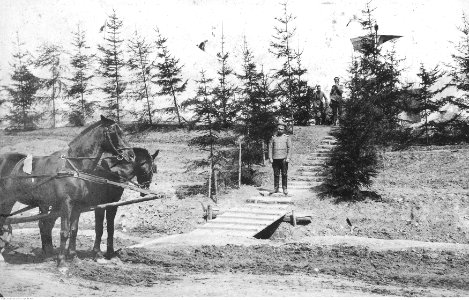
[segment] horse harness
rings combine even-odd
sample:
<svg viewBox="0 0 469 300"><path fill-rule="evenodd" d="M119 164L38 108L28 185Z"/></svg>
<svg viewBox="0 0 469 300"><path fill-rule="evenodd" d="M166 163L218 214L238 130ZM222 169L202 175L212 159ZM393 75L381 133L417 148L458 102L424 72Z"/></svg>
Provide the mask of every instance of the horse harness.
<svg viewBox="0 0 469 300"><path fill-rule="evenodd" d="M0 177L0 184L2 180L14 178L15 179L27 179L44 178L44 180L39 182L29 189L21 191L32 196L32 190L33 190L53 180L63 178L72 177L94 183L101 184L107 184L122 188L126 188L145 194L149 194L158 195L158 193L142 188L147 182L140 184L131 180L123 178L117 174L105 170L101 170L119 177L122 182L113 181L96 175L81 171L75 166L71 160L76 160L97 159L98 163L101 159L101 154L98 158L94 157L69 157L62 155L59 157L64 160L64 169L67 162L73 171L65 170L60 171L52 175L20 175ZM10 217L24 212L34 208L36 206L27 206L7 215L0 214L0 217ZM93 168L91 171L95 170L97 166L97 162ZM18 162L17 165L26 159L24 158ZM125 159L122 157L116 159L120 160Z"/></svg>

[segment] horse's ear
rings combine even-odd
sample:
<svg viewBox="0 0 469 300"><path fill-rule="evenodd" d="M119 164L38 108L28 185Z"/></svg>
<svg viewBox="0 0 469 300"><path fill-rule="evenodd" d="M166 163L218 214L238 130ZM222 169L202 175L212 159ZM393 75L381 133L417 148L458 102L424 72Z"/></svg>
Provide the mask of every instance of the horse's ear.
<svg viewBox="0 0 469 300"><path fill-rule="evenodd" d="M154 154L152 155L151 155L154 160L158 155L160 150L156 150Z"/></svg>
<svg viewBox="0 0 469 300"><path fill-rule="evenodd" d="M109 125L116 123L114 121L110 119L105 117L106 116L101 115L101 123L102 121L106 126Z"/></svg>

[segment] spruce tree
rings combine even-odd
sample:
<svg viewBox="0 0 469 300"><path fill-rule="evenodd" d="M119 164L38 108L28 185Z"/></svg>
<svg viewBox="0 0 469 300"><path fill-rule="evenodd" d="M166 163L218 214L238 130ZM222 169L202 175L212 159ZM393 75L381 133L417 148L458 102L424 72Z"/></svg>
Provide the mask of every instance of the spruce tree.
<svg viewBox="0 0 469 300"><path fill-rule="evenodd" d="M50 90L50 95L46 98L47 102L52 104L51 110L52 124L52 128L56 128L57 108L57 100L65 91L67 87L65 80L64 74L67 70L67 67L63 63L65 51L62 47L54 44L44 43L38 48L39 55L35 62L35 66L41 68L47 68L50 73L49 77L41 79L42 85L46 90Z"/></svg>
<svg viewBox="0 0 469 300"><path fill-rule="evenodd" d="M101 75L106 81L102 90L107 94L106 105L101 107L106 111L108 116L115 119L120 122L122 111L122 96L126 88L126 84L123 79L122 73L125 66L123 47L123 40L120 36L123 23L117 16L114 10L106 22L104 44L97 46L102 55L99 59L101 67L99 71Z"/></svg>
<svg viewBox="0 0 469 300"><path fill-rule="evenodd" d="M245 38L243 46L243 65L242 73L237 75L241 83L240 90L242 107L241 112L243 122L242 126L238 126L237 131L245 137L244 140L245 147L242 160L250 168L252 164L260 161L262 157L262 141L267 142L275 124L275 117L272 110L273 96L271 98L267 76L262 72L258 71L255 63L253 54L249 48Z"/></svg>
<svg viewBox="0 0 469 300"><path fill-rule="evenodd" d="M362 40L363 45L359 56L353 61L349 71L351 78L348 84L350 95L344 106L345 113L340 122L339 130L334 133L338 142L337 146L332 150L329 166L329 175L326 181L327 193L345 197L362 198L361 188L371 186L372 178L378 174L378 148L386 144L398 125L397 115L401 110L399 101L400 97L399 79L400 71L398 67L399 60L395 59L395 55L393 51L383 54L378 42L378 27L372 16L372 11L369 6L363 12L365 16L361 21L363 28L368 31L368 36Z"/></svg>
<svg viewBox="0 0 469 300"><path fill-rule="evenodd" d="M158 51L158 57L160 60L157 64L158 72L156 76L156 82L160 87L159 95L172 97L173 107L169 111L175 112L180 127L182 123L180 112L180 105L178 102L178 96L185 91L188 80L184 80L181 74L183 65L180 65L179 60L172 56L166 45L167 39L161 35L157 28L157 39L156 43Z"/></svg>
<svg viewBox="0 0 469 300"><path fill-rule="evenodd" d="M275 18L279 23L279 25L274 27L275 33L273 37L274 40L270 43L270 47L269 51L278 59L281 59L282 66L276 71L275 76L278 82L275 89L276 95L280 102L280 112L283 117L289 119L293 122L294 112L293 107L295 76L293 66L295 55L292 46L292 39L295 33L296 29L293 25L295 18L292 14L288 12L287 2L281 3L283 9L283 13L281 17Z"/></svg>
<svg viewBox="0 0 469 300"><path fill-rule="evenodd" d="M23 50L24 46L24 43L20 41L18 33L17 34L16 45L17 49L13 56L14 60L11 64L13 71L10 78L12 82L6 89L7 89L9 96L8 101L11 105L9 113L5 119L9 121L10 127L14 129L26 130L35 129L35 122L41 118L41 114L34 108L38 101L36 94L41 85L40 79L30 72L30 68L32 65L31 56L27 51Z"/></svg>
<svg viewBox="0 0 469 300"><path fill-rule="evenodd" d="M234 74L232 69L228 63L229 53L225 51L225 38L222 28L221 45L221 52L217 52L217 58L221 68L217 71L218 77L218 85L213 89L214 98L217 109L217 122L219 122L224 129L229 128L233 126L236 116L240 109L239 103L235 100L235 95L237 87L230 82L231 78Z"/></svg>
<svg viewBox="0 0 469 300"><path fill-rule="evenodd" d="M445 75L437 66L429 70L428 71L422 63L420 67L420 72L417 74L420 79L419 87L415 99L418 104L417 108L413 112L419 113L422 118L423 116L424 122L422 126L425 135L425 139L427 146L429 143L429 127L428 116L433 113L441 111L440 110L446 102L445 99L436 99L436 96L446 89L446 85L439 89L435 89L435 86L440 79Z"/></svg>
<svg viewBox="0 0 469 300"><path fill-rule="evenodd" d="M292 102L294 124L302 126L307 126L311 118L311 100L308 94L308 88L307 81L303 79L303 75L308 71L302 66L302 59L301 61L302 52L298 51L295 54L295 64L292 69L294 78L293 84L293 88L294 92Z"/></svg>
<svg viewBox="0 0 469 300"><path fill-rule="evenodd" d="M86 33L78 25L76 31L72 32L73 38L72 44L73 50L71 58L72 76L69 80L70 82L68 92L69 100L68 104L70 108L69 121L72 125L78 126L82 126L86 123L86 119L92 117L96 103L87 97L93 92L89 81L94 77L91 73L91 69L94 56L88 53L89 45L88 47L86 40Z"/></svg>
<svg viewBox="0 0 469 300"><path fill-rule="evenodd" d="M200 79L195 81L198 84L197 93L195 97L184 102L183 105L186 107L192 107L194 114L194 122L203 125L200 127L201 135L190 140L189 145L198 147L202 150L208 152L208 157L193 161L189 168L190 169L209 167L209 184L211 185L213 176L213 172L216 167L217 142L219 130L220 129L217 125L216 118L217 110L214 101L211 86L213 79L206 77L204 69L200 73ZM209 189L209 196L211 196L211 189Z"/></svg>
<svg viewBox="0 0 469 300"><path fill-rule="evenodd" d="M448 97L449 102L454 104L465 111L469 111L469 17L463 12L462 21L462 26L458 28L460 32L461 36L459 41L455 43L455 47L456 53L452 54L453 64L448 67L450 67L451 85L456 87L463 94L459 97Z"/></svg>
<svg viewBox="0 0 469 300"><path fill-rule="evenodd" d="M133 114L136 115L139 122L153 124L152 116L154 112L153 103L152 84L151 80L155 77L154 71L155 67L155 62L151 59L153 48L151 44L146 42L146 40L136 32L133 37L129 42L128 47L129 52L128 67L132 74L132 80L129 82L133 89L133 93L132 94L137 103L144 101L145 103L144 108L134 110Z"/></svg>

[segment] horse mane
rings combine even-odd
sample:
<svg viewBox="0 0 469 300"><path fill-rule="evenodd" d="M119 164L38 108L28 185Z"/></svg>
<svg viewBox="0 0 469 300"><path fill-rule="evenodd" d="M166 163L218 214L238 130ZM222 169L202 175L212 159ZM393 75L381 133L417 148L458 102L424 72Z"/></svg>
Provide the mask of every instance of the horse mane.
<svg viewBox="0 0 469 300"><path fill-rule="evenodd" d="M93 130L98 127L102 124L101 120L92 124L85 129L68 144L69 146L80 139L83 136L92 130Z"/></svg>

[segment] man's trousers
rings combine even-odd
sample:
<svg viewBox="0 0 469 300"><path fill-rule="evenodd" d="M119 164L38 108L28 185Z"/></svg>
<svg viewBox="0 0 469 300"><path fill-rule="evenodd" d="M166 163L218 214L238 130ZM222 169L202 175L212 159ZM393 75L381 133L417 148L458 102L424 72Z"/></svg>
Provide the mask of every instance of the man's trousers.
<svg viewBox="0 0 469 300"><path fill-rule="evenodd" d="M288 166L288 162L286 162L286 159L273 159L272 168L273 166L274 174L274 188L276 192L279 190L279 182L280 172L282 176L282 189L286 190L287 188L287 178Z"/></svg>

